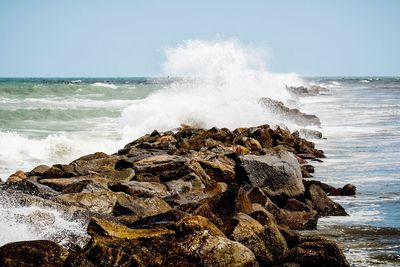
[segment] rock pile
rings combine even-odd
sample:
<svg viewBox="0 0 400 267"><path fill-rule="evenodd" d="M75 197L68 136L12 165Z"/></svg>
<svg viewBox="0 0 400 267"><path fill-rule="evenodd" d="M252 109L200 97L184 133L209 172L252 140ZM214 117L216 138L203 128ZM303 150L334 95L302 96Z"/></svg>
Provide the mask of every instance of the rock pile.
<svg viewBox="0 0 400 267"><path fill-rule="evenodd" d="M328 198L326 194L356 192L351 186L337 190L316 181L302 180L313 170L308 161L323 158L323 152L316 149L313 143L300 137L298 132L293 133L281 128L272 129L268 124L256 127L241 128L231 131L225 128L200 129L184 126L176 130L162 133L155 131L128 144L114 155L96 153L79 158L67 165L39 166L28 172L20 171L12 175L2 186L2 191L17 192L25 196L24 204L53 203L55 207L75 216L85 216L90 219L87 231L92 239L82 248L71 244L65 248L50 241L30 241L11 243L0 248L0 266L192 266L349 266L342 252L334 242L315 237L304 237L294 230L315 229L319 216L347 215L342 207Z"/></svg>

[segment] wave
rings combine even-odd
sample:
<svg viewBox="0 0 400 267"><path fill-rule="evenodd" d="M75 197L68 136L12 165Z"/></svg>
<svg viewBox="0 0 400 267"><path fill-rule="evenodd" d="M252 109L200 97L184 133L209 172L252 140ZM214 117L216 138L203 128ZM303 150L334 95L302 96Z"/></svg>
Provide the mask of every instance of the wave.
<svg viewBox="0 0 400 267"><path fill-rule="evenodd" d="M52 134L43 139L29 138L18 133L14 132L0 132L0 178L4 180L13 172L19 169L27 171L40 164L68 163L73 160L85 154L92 153L100 150L109 153L113 153L117 149L123 145L119 140L111 139L106 136L101 136L95 129L93 133L57 134Z"/></svg>
<svg viewBox="0 0 400 267"><path fill-rule="evenodd" d="M98 87L102 87L114 89L117 89L117 86L111 83L104 83L100 82L96 82L91 85Z"/></svg>
<svg viewBox="0 0 400 267"><path fill-rule="evenodd" d="M33 206L27 207L21 206L14 202L11 194L0 193L0 197L3 200L0 204L0 231L7 234L0 235L0 246L10 242L33 240L39 240L43 239L48 240L52 240L61 244L67 245L71 241L80 245L83 245L88 239L85 229L86 222L79 220L70 221L63 217L63 214L54 209Z"/></svg>
<svg viewBox="0 0 400 267"><path fill-rule="evenodd" d="M63 109L33 108L28 109L22 109L6 110L0 109L0 122L3 126L9 123L24 120L45 121L57 121L76 120L80 120L89 118L108 117L118 117L120 113L119 111L101 108L91 109Z"/></svg>
<svg viewBox="0 0 400 267"><path fill-rule="evenodd" d="M231 128L269 123L277 123L273 114L269 113L258 102L261 97L266 97L285 102L291 97L285 88L285 84L297 86L304 85L304 81L295 74L282 74L272 73L268 71L263 60L262 52L242 46L236 41L213 42L197 40L190 40L176 47L165 49L166 61L163 66L163 74L166 76L183 78L170 83L163 89L152 94L146 98L131 105L123 110L121 120L124 136L127 140L152 131L153 129L164 130L169 130L184 124L189 124L204 127L226 127Z"/></svg>

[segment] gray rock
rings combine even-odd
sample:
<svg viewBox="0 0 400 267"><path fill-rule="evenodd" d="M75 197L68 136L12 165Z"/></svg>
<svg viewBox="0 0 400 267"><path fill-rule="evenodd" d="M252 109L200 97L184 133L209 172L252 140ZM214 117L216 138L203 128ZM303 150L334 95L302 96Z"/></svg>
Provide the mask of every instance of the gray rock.
<svg viewBox="0 0 400 267"><path fill-rule="evenodd" d="M239 171L241 176L253 187L260 187L267 195L276 196L295 197L304 193L304 186L302 182L302 177L300 165L294 156L288 152L284 151L274 154L267 154L262 156L248 155L239 157Z"/></svg>

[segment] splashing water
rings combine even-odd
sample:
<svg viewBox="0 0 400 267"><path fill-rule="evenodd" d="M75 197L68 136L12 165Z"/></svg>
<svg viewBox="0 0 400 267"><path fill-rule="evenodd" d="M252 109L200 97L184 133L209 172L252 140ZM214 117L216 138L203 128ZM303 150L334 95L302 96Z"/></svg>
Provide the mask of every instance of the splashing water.
<svg viewBox="0 0 400 267"><path fill-rule="evenodd" d="M304 82L294 74L275 74L268 72L258 52L242 46L238 43L233 41L217 42L196 41L186 41L182 46L166 50L166 62L163 66L165 75L184 78L174 82L163 90L156 92L145 99L126 108L122 113L123 137L127 139L139 136L155 129L162 130L167 130L177 127L181 124L193 124L203 127L225 127L232 128L246 126L251 126L276 122L273 114L269 114L265 108L257 103L261 97L269 97L276 100L287 101L290 97L285 88L285 84L296 85L304 84Z"/></svg>

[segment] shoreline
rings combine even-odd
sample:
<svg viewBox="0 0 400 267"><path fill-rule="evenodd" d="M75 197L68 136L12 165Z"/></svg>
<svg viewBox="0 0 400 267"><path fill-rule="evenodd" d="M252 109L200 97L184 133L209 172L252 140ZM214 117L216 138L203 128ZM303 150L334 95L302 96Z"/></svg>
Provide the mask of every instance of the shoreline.
<svg viewBox="0 0 400 267"><path fill-rule="evenodd" d="M315 148L314 143L301 138L297 132L291 133L281 128L271 129L267 124L258 127L240 128L233 130L213 128L207 130L185 126L174 132L159 133L155 131L128 144L116 154L110 155L99 153L84 156L67 165L39 166L26 173L19 171L2 184L2 190L23 196L25 204L40 205L44 203L53 203L72 218L84 218L89 222L88 233L92 240L82 248L71 242L64 248L50 241L27 241L6 245L0 248L2 264L7 266L7 260L24 262L28 259L21 255L15 255L19 247L26 249L45 263L49 253L59 265L77 266L81 263L99 264L104 261L108 264L164 265L169 264L203 264L242 266L271 265L302 266L313 264L324 264L328 266L349 266L343 254L334 242L320 238L300 236L296 231L316 229L319 216L347 215L342 207L328 198L326 194L337 195L355 194L355 189L348 186L337 189L321 183L302 179L313 171L313 167L307 162L324 158L323 152ZM41 256L34 253L36 245L43 247ZM159 244L168 247L168 252L160 248ZM137 249L132 250L133 243Z"/></svg>

